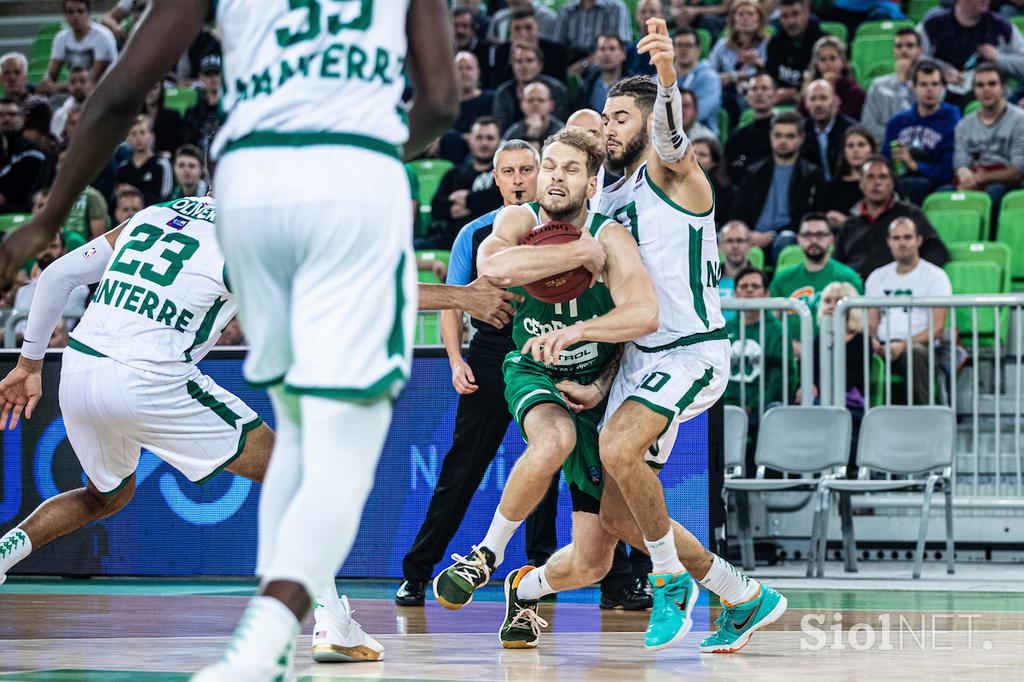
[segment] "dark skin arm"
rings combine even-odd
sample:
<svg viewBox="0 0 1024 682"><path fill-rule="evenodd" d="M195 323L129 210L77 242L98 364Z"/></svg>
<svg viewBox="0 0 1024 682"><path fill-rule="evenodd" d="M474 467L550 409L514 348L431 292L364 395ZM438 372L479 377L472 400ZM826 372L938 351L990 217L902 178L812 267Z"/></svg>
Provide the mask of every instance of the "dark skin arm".
<svg viewBox="0 0 1024 682"><path fill-rule="evenodd" d="M6 288L20 264L43 248L56 234L70 209L88 183L99 174L114 150L125 138L134 119L141 111L145 95L159 79L163 77L189 47L198 33L208 10L208 0L153 0L139 25L133 33L116 65L108 71L86 103L72 143L54 183L44 209L35 217L4 240L0 246L0 289Z"/></svg>
<svg viewBox="0 0 1024 682"><path fill-rule="evenodd" d="M404 150L407 159L415 158L431 143L451 127L458 114L458 95L454 72L453 37L448 7L445 0L413 0L409 7L406 26L408 40L406 68L415 93L415 100L409 112L409 137Z"/></svg>

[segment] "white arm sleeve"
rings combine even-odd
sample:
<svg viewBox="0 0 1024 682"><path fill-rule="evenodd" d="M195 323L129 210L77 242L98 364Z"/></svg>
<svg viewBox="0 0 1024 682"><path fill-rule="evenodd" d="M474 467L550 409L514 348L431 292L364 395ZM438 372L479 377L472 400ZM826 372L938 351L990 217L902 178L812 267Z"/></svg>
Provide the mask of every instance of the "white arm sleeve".
<svg viewBox="0 0 1024 682"><path fill-rule="evenodd" d="M113 253L112 248L105 236L101 236L58 259L43 271L38 280L27 322L21 354L28 359L37 360L44 357L52 333L64 311L71 293L79 286L93 284L100 280Z"/></svg>
<svg viewBox="0 0 1024 682"><path fill-rule="evenodd" d="M676 85L666 88L659 81L657 98L654 106L652 138L653 145L659 157L666 163L674 163L680 161L685 155L689 145L689 141L682 127L681 97Z"/></svg>

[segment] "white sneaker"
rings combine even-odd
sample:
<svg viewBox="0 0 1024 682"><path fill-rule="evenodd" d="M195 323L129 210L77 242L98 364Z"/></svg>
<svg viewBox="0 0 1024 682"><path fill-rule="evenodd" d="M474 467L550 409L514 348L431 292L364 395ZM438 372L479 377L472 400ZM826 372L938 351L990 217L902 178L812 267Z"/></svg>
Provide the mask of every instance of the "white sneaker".
<svg viewBox="0 0 1024 682"><path fill-rule="evenodd" d="M254 661L240 661L238 656L233 656L231 651L216 663L201 670L191 678L191 682L295 682L296 678L294 672L294 646L290 645L285 653L276 661L271 666Z"/></svg>
<svg viewBox="0 0 1024 682"><path fill-rule="evenodd" d="M384 656L384 647L371 636L365 633L359 624L352 616L353 611L346 596L341 596L341 602L345 617L339 619L325 607L315 608L315 622L312 640L312 658L317 663L380 661Z"/></svg>

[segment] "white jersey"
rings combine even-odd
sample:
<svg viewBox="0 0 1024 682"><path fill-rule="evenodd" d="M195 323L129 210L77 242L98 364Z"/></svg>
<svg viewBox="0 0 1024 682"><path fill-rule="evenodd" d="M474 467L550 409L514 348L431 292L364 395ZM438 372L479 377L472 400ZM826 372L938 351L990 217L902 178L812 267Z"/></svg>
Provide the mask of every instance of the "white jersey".
<svg viewBox="0 0 1024 682"><path fill-rule="evenodd" d="M659 327L657 331L636 340L635 344L643 350L657 350L725 337L718 286L721 275L713 207L704 214L695 214L675 204L647 175L647 165L643 164L634 173L605 189L601 198L600 213L610 216L629 230L638 244L642 260L654 284L659 310Z"/></svg>
<svg viewBox="0 0 1024 682"><path fill-rule="evenodd" d="M185 375L214 346L223 329L236 313L236 306L225 281L225 261L215 237L214 224L216 209L211 197L190 197L148 207L129 220L114 245L114 253L83 317L71 335L70 347L85 353L112 358L130 367L166 375Z"/></svg>
<svg viewBox="0 0 1024 682"><path fill-rule="evenodd" d="M350 144L398 155L398 147L407 141L408 131L400 101L405 85L403 71L406 52L406 17L408 0L218 0L217 21L222 31L223 81L222 107L227 116L213 144L213 154L240 147L265 146L305 146L311 144Z"/></svg>

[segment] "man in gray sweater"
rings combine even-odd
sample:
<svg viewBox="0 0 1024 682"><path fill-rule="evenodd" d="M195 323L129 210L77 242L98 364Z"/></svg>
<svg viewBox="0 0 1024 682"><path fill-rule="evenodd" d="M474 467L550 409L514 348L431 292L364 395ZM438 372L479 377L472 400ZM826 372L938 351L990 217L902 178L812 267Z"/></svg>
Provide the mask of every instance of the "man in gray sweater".
<svg viewBox="0 0 1024 682"><path fill-rule="evenodd" d="M998 207L1004 194L1019 184L1024 175L1024 110L1007 102L1005 76L994 63L984 63L975 68L973 87L975 96L982 107L963 119L956 125L954 155L955 180L959 189L986 191L993 199L992 230L998 225ZM994 234L984 236L994 239Z"/></svg>
<svg viewBox="0 0 1024 682"><path fill-rule="evenodd" d="M895 72L874 79L868 91L861 116L861 124L871 132L880 143L883 139L887 122L896 114L909 108L914 102L914 98L911 80L913 68L922 54L922 47L920 37L912 28L902 28L893 35L893 54L895 66Z"/></svg>

